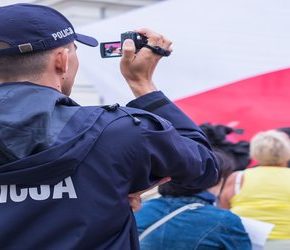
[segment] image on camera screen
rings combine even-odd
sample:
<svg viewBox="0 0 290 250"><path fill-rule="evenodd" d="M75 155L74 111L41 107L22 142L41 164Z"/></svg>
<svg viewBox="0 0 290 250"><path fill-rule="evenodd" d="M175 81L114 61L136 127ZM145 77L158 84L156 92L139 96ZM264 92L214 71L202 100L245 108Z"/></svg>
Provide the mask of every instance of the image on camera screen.
<svg viewBox="0 0 290 250"><path fill-rule="evenodd" d="M118 42L114 42L102 43L100 45L101 55L103 58L114 57L120 57L122 55L121 48L121 43L119 40Z"/></svg>

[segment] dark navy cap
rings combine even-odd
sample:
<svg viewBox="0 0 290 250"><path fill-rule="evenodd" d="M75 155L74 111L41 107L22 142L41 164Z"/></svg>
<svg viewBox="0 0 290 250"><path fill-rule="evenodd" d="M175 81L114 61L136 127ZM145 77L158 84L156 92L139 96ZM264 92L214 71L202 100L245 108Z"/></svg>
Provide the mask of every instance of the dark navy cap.
<svg viewBox="0 0 290 250"><path fill-rule="evenodd" d="M72 25L67 18L57 11L49 7L40 5L28 4L15 4L7 6L0 7L0 42L8 43L10 48L0 49L0 55L14 55L48 50L59 47L72 42L75 40L86 45L94 47L98 46L98 41L92 37L87 36L76 33Z"/></svg>

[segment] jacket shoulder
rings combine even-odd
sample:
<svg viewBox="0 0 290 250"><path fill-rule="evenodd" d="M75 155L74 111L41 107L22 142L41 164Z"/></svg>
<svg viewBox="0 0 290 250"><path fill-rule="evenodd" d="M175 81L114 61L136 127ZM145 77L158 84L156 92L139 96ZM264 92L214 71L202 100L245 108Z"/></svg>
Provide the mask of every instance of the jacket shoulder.
<svg viewBox="0 0 290 250"><path fill-rule="evenodd" d="M117 122L122 124L120 121L122 118L126 118L123 120L129 120L130 123L134 125L140 125L140 127L146 127L155 129L159 130L163 130L167 129L173 125L167 120L159 116L144 110L135 108L125 107L120 107L119 105L115 104L113 105L109 105L97 107L103 109L104 111L102 114L101 119L105 122L107 122L107 126L113 122ZM123 125L127 124L125 123L123 121Z"/></svg>

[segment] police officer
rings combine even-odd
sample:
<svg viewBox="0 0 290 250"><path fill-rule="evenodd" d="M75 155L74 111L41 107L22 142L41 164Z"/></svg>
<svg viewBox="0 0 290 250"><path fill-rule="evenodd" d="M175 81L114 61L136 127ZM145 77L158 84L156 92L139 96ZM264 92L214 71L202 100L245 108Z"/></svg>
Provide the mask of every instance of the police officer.
<svg viewBox="0 0 290 250"><path fill-rule="evenodd" d="M218 166L206 138L197 126L188 118L161 92L157 90L152 80L152 75L161 57L149 48L142 48L136 55L133 40L126 40L123 46L123 55L121 61L121 71L136 98L125 107L110 105L102 107L82 107L69 98L78 66L75 41L91 46L97 46L97 42L94 38L75 33L73 26L62 14L48 7L28 4L17 4L0 8L0 195L0 249L139 249L134 217L129 202L128 195L142 191L170 176L173 185L181 186L193 192L213 185L218 177ZM138 32L147 37L149 46L158 46L166 51L170 51L171 42L164 37L148 29L139 29Z"/></svg>

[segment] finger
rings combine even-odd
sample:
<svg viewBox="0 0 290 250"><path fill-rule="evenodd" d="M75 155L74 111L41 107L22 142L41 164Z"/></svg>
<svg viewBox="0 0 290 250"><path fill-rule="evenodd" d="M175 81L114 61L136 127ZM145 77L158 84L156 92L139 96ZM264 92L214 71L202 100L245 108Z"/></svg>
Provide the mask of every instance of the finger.
<svg viewBox="0 0 290 250"><path fill-rule="evenodd" d="M135 56L135 52L136 50L135 45L133 41L134 40L128 39L127 39L123 42L122 51L122 60L127 61L131 61L133 60Z"/></svg>
<svg viewBox="0 0 290 250"><path fill-rule="evenodd" d="M171 177L164 177L152 186L144 190L139 191L134 193L129 194L128 196L131 197L135 197L139 196L144 193L156 187L166 183L170 181L171 181Z"/></svg>
<svg viewBox="0 0 290 250"><path fill-rule="evenodd" d="M164 41L164 37L161 35L157 33L155 33L154 36L149 37L148 40L148 45L154 46L158 46L163 47Z"/></svg>
<svg viewBox="0 0 290 250"><path fill-rule="evenodd" d="M155 32L147 28L141 28L134 30L134 31L143 35L147 37L152 37L150 36L154 35Z"/></svg>
<svg viewBox="0 0 290 250"><path fill-rule="evenodd" d="M140 209L141 207L141 200L140 196L135 196L137 197L129 197L129 200L130 206L134 212Z"/></svg>
<svg viewBox="0 0 290 250"><path fill-rule="evenodd" d="M168 37L163 36L163 46L161 46L165 49L166 49L170 51L172 51L172 46L171 48L172 44L172 41L167 38Z"/></svg>
<svg viewBox="0 0 290 250"><path fill-rule="evenodd" d="M158 183L158 186L166 183L170 181L171 181L171 177L166 177L162 178Z"/></svg>
<svg viewBox="0 0 290 250"><path fill-rule="evenodd" d="M148 39L148 40L147 44L151 46L158 46L162 48L171 52L173 51L172 46L172 41L170 40L166 37L151 30L146 28L136 29L135 31L147 37Z"/></svg>
<svg viewBox="0 0 290 250"><path fill-rule="evenodd" d="M136 32L141 34L147 37L148 39L148 44L154 46L161 46L163 41L163 36L160 34L149 29L145 28L135 29Z"/></svg>

